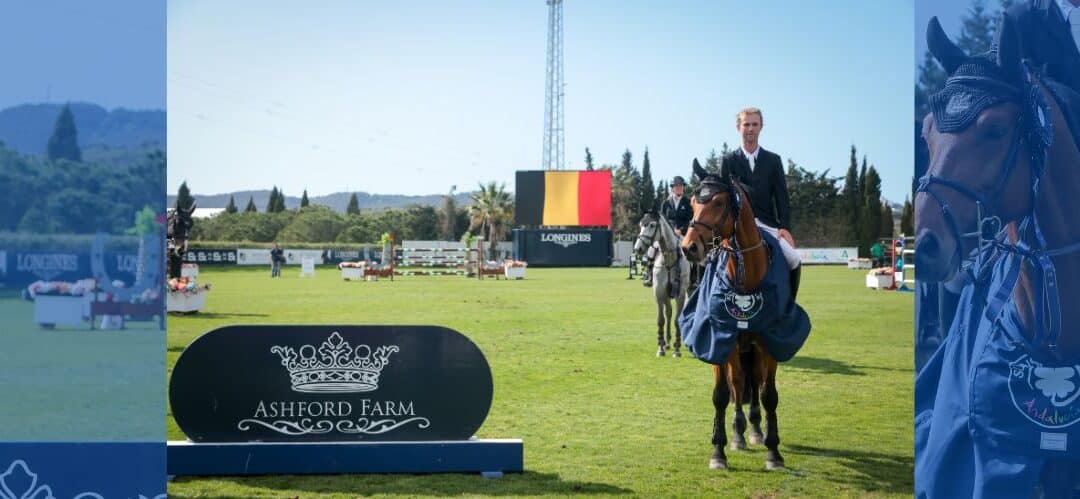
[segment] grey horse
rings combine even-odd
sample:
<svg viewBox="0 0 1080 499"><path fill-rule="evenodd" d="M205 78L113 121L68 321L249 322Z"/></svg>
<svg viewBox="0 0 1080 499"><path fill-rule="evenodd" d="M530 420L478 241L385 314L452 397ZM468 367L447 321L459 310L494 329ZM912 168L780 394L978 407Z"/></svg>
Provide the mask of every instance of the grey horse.
<svg viewBox="0 0 1080 499"><path fill-rule="evenodd" d="M659 253L653 264L653 292L657 308L657 329L658 345L657 356L664 356L666 350L670 348L672 321L680 313L687 299L690 277L690 263L682 256L679 239L672 227L663 217L654 212L648 212L642 218L639 224L640 230L634 246L634 253L640 258L649 248L655 246ZM676 322L676 330L673 356L681 357L681 332ZM671 304L672 299L676 300L674 311Z"/></svg>

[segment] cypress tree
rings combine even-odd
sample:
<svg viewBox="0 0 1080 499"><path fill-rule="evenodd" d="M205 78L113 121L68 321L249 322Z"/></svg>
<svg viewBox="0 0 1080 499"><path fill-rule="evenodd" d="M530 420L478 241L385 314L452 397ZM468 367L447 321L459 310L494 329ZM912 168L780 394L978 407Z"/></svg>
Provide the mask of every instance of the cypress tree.
<svg viewBox="0 0 1080 499"><path fill-rule="evenodd" d="M346 211L347 214L356 215L360 213L360 210L356 193L352 193L347 206Z"/></svg>
<svg viewBox="0 0 1080 499"><path fill-rule="evenodd" d="M585 149L586 157L585 155L586 171L594 171L593 158L590 151L587 146Z"/></svg>
<svg viewBox="0 0 1080 499"><path fill-rule="evenodd" d="M55 122L53 133L48 142L47 149L48 157L50 161L62 160L67 160L75 162L81 162L81 151L78 145L77 132L70 106L66 104Z"/></svg>
<svg viewBox="0 0 1080 499"><path fill-rule="evenodd" d="M191 194L185 180L178 189L175 207L178 209L189 210L195 201Z"/></svg>
<svg viewBox="0 0 1080 499"><path fill-rule="evenodd" d="M286 209L285 202L286 196L283 191L283 189L279 189L275 207L275 212L284 212Z"/></svg>
<svg viewBox="0 0 1080 499"><path fill-rule="evenodd" d="M300 203L300 207L303 208L307 207L311 204L310 203L306 189L304 189L302 197Z"/></svg>
<svg viewBox="0 0 1080 499"><path fill-rule="evenodd" d="M277 204L278 190L276 186L274 186L270 194L266 207L264 211L267 213L274 213L276 210Z"/></svg>
<svg viewBox="0 0 1080 499"><path fill-rule="evenodd" d="M231 194L230 198L225 210L226 213L233 214L238 212L238 209L235 203L234 198Z"/></svg>
<svg viewBox="0 0 1080 499"><path fill-rule="evenodd" d="M252 197L249 197L249 201L246 206L244 210L244 213L257 213L257 209Z"/></svg>
<svg viewBox="0 0 1080 499"><path fill-rule="evenodd" d="M641 176L641 182L639 192L639 197L640 211L643 212L658 208L654 202L654 195L656 188L652 178L649 157L647 147L644 153L643 166Z"/></svg>

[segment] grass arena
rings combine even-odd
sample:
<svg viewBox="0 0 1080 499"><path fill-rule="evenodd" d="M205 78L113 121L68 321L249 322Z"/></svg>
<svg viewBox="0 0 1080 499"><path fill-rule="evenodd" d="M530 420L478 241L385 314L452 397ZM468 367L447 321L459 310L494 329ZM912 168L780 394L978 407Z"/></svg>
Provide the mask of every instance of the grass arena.
<svg viewBox="0 0 1080 499"><path fill-rule="evenodd" d="M522 438L525 443L525 472L490 481L475 474L216 477L180 477L168 484L169 497L306 497L501 495L527 496L838 497L909 497L913 487L912 384L912 294L866 290L862 272L835 266L806 266L799 300L814 322L810 338L795 358L780 365L778 376L781 446L788 470L765 472L762 445L728 453L730 471L708 470L713 412L711 368L694 358L655 357L655 304L639 280L626 280L626 268L531 268L523 281L465 279L457 276L403 276L376 282L344 282L335 266L318 266L315 278L299 278L299 266L285 267L284 278L270 280L268 267L202 267L198 280L213 286L201 313L168 317L167 362L169 372L186 345L205 332L228 324L409 324L446 326L465 334L480 347L491 366L495 389L491 411L477 435L481 438ZM167 432L168 440L185 439L169 414Z"/></svg>

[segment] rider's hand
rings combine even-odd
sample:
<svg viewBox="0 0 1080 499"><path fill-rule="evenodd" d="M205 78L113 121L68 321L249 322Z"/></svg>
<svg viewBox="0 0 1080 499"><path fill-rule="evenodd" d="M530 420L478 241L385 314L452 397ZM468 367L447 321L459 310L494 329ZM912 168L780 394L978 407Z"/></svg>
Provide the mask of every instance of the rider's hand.
<svg viewBox="0 0 1080 499"><path fill-rule="evenodd" d="M793 237L791 233L786 229L779 229L778 233L779 237L785 240L794 248L796 245Z"/></svg>

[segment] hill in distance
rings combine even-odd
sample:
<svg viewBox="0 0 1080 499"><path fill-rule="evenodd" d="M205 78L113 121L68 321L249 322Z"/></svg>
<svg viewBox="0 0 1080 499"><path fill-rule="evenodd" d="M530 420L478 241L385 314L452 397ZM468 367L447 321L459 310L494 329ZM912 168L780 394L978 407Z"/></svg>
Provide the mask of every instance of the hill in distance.
<svg viewBox="0 0 1080 499"><path fill-rule="evenodd" d="M86 161L97 161L103 158L125 158L129 155L143 157L148 150L163 149L166 142L166 113L162 110L130 110L119 108L110 111L96 104L72 102L71 107L78 135L78 142L84 153ZM0 140L9 148L28 155L44 155L57 118L64 107L63 103L22 104L0 110ZM137 152L128 153L126 149L133 149Z"/></svg>
<svg viewBox="0 0 1080 499"><path fill-rule="evenodd" d="M443 202L443 194L423 195L373 194L363 192L357 192L358 203L361 210L372 210L404 208L410 205L424 205L441 207ZM226 208L230 196L233 196L237 207L242 211L251 197L260 213L264 211L270 196L270 190L257 190L253 191L242 191L220 194L192 194L199 208ZM340 192L322 196L308 196L312 204L328 206L335 211L342 213L346 210L351 193L347 192ZM455 201L459 207L471 204L470 193L456 193ZM292 209L300 206L300 196L290 196L286 193L286 208ZM175 195L168 195L167 207L175 206Z"/></svg>

